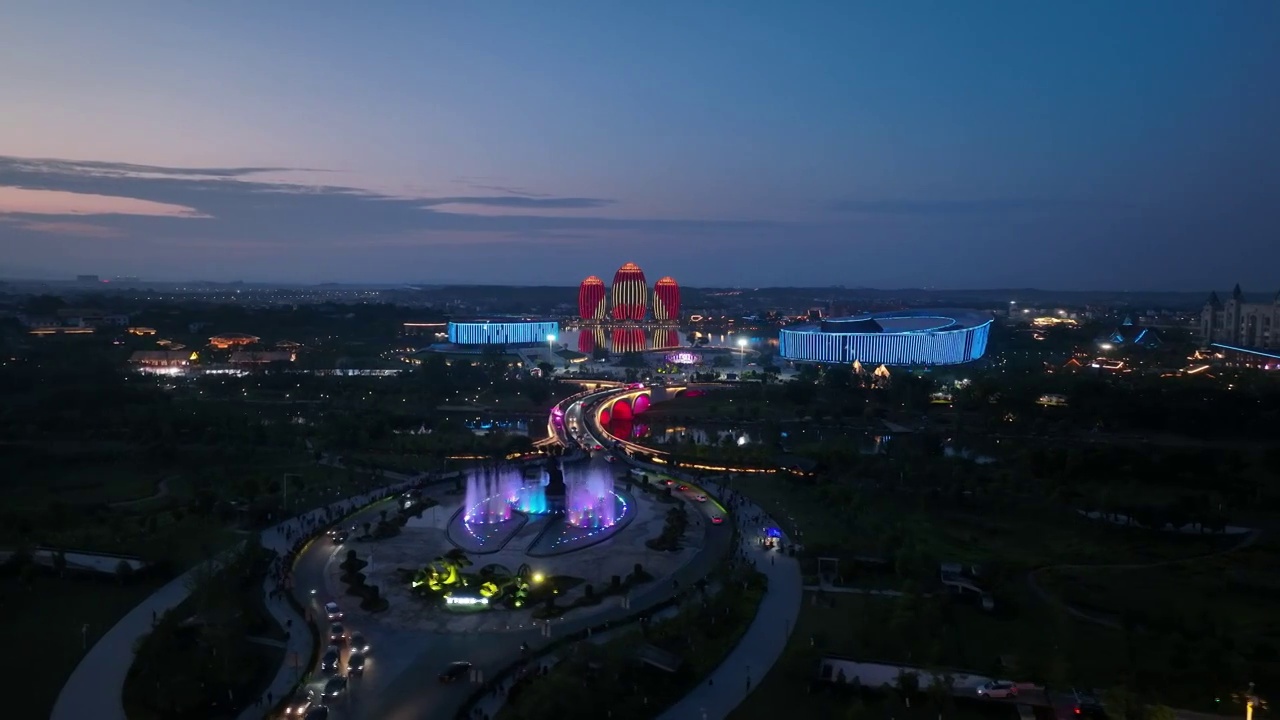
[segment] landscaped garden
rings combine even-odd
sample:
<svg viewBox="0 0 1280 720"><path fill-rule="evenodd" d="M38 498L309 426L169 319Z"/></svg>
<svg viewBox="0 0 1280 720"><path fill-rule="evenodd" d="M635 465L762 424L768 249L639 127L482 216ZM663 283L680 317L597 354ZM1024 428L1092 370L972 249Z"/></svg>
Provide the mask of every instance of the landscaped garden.
<svg viewBox="0 0 1280 720"><path fill-rule="evenodd" d="M262 577L274 556L257 544L247 543L219 567L197 571L191 582L191 597L157 619L154 629L139 642L124 688L123 701L129 718L191 718L235 715L257 699L274 676L283 659L284 632L263 606Z"/></svg>
<svg viewBox="0 0 1280 720"><path fill-rule="evenodd" d="M611 717L619 720L652 718L685 695L725 659L752 621L766 590L764 576L753 570L720 571L698 591L687 595L674 618L656 620L603 637L601 643L581 642L566 650L546 676L528 676L516 681L498 717L504 719L529 718L592 719ZM646 662L645 658L659 658L658 663ZM675 668L658 668L672 662Z"/></svg>

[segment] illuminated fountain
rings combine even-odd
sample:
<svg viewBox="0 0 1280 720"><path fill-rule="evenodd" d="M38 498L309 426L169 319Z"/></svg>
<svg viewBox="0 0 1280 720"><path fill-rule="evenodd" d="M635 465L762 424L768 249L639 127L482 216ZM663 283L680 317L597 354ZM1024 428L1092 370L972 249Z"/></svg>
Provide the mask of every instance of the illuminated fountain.
<svg viewBox="0 0 1280 720"><path fill-rule="evenodd" d="M617 519L616 493L614 491L614 479L609 472L592 471L585 474L567 478L567 508L566 513L569 524L581 528L604 528L613 526Z"/></svg>
<svg viewBox="0 0 1280 720"><path fill-rule="evenodd" d="M512 504L522 513L539 515L550 512L546 494L546 487L549 481L545 470L537 480L522 482L511 497Z"/></svg>
<svg viewBox="0 0 1280 720"><path fill-rule="evenodd" d="M547 514L549 510L546 494L547 477L544 471L539 478L526 481L518 468L495 468L488 465L469 474L466 485L464 521L469 524L487 524L504 522L511 519L511 514L514 509L527 514Z"/></svg>
<svg viewBox="0 0 1280 720"><path fill-rule="evenodd" d="M464 511L464 521L469 524L481 524L500 523L511 519L511 502L509 498L519 489L519 473L515 475L517 485L513 488L510 483L510 473L500 472L489 465L468 476L466 488Z"/></svg>

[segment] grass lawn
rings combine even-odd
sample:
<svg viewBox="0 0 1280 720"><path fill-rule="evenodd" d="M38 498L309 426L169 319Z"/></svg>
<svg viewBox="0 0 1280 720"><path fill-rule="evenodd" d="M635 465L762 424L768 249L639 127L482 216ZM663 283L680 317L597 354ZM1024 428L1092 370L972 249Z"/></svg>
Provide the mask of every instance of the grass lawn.
<svg viewBox="0 0 1280 720"><path fill-rule="evenodd" d="M1233 685L1252 680L1262 687L1280 687L1280 613L1275 612L1275 596L1280 587L1280 547L1265 538L1253 546L1212 558L1141 569L1066 569L1045 571L1037 575L1042 587L1070 603L1118 621L1128 631L1103 631L1128 641L1141 653L1134 672L1144 683L1168 693L1170 705L1207 706L1207 696L1217 689L1229 693Z"/></svg>
<svg viewBox="0 0 1280 720"><path fill-rule="evenodd" d="M17 577L0 577L0 613L10 619L5 632L6 641L13 650L0 655L0 670L6 677L21 678L19 691L10 693L6 701L7 715L17 718L49 717L60 689L83 655L82 626L89 625L88 640L91 645L121 617L159 587L160 582L139 582L122 586L111 580L61 579L37 575L29 591Z"/></svg>
<svg viewBox="0 0 1280 720"><path fill-rule="evenodd" d="M742 476L733 481L735 487L770 512L790 536L812 546L840 547L852 555L891 555L894 543L885 543L886 536L912 540L917 552L928 559L982 564L994 562L1015 567L1034 567L1064 563L1139 563L1192 557L1211 553L1238 542L1236 537L1159 533L1083 518L1067 507L1044 504L1020 504L1016 506L925 507L897 498L862 498L848 486L813 486L790 482L778 476Z"/></svg>

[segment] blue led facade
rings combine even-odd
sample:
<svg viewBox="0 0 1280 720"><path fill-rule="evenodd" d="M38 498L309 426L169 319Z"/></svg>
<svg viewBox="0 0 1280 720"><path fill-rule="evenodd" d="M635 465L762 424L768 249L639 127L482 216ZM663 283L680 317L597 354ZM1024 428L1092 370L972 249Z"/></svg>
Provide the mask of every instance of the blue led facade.
<svg viewBox="0 0 1280 720"><path fill-rule="evenodd" d="M559 326L557 321L515 320L509 321L487 320L449 322L447 329L449 342L458 345L484 345L505 346L546 344L548 335L559 336Z"/></svg>
<svg viewBox="0 0 1280 720"><path fill-rule="evenodd" d="M779 352L782 357L797 362L848 364L857 361L865 365L912 366L931 366L961 364L979 359L985 352L993 318L988 314L971 310L910 310L874 314L782 329L779 335Z"/></svg>

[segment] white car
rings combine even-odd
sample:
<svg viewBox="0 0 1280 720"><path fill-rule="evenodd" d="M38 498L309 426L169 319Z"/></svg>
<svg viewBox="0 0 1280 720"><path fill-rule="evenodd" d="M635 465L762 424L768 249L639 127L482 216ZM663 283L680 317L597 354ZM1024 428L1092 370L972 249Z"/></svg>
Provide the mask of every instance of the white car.
<svg viewBox="0 0 1280 720"><path fill-rule="evenodd" d="M324 607L327 616L330 621L335 621L343 618L343 614L339 606L334 602L327 602Z"/></svg>
<svg viewBox="0 0 1280 720"><path fill-rule="evenodd" d="M997 680L988 682L982 685L977 688L977 694L981 697L996 699L1015 698L1018 693L1016 685L1011 681L1001 681Z"/></svg>

